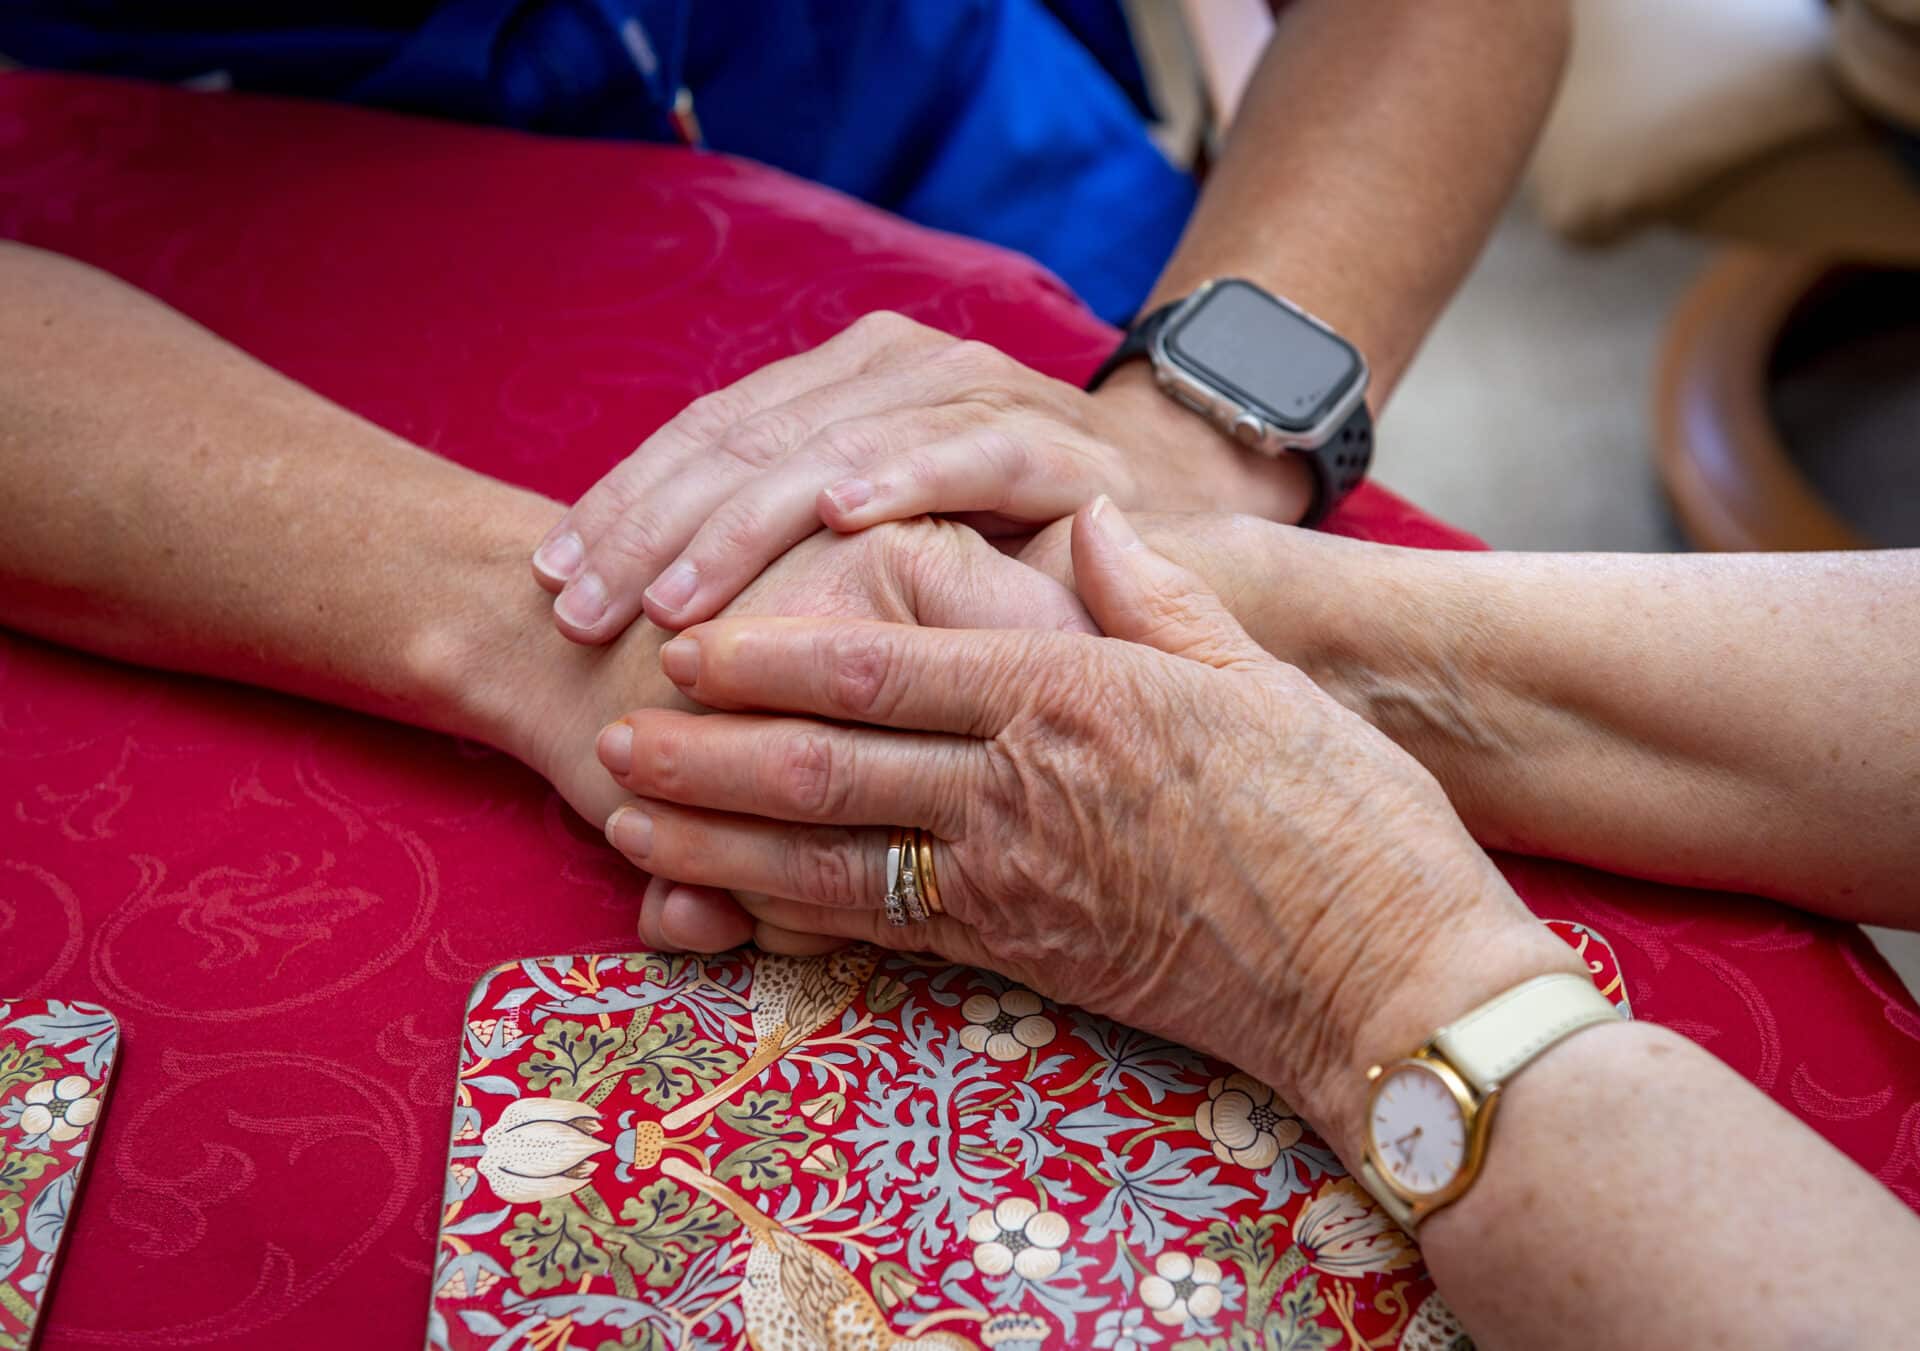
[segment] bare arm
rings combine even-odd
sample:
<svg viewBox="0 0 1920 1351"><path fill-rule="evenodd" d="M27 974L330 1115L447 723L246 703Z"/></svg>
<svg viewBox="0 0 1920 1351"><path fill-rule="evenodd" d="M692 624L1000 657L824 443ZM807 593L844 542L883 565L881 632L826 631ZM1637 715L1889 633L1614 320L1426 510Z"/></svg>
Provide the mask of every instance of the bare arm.
<svg viewBox="0 0 1920 1351"><path fill-rule="evenodd" d="M678 701L658 669L659 631L642 622L606 648L581 648L554 631L525 557L560 512L554 503L429 454L314 395L147 296L98 271L46 252L0 243L0 521L0 624L132 662L243 680L486 741L515 755L549 779L581 813L598 824L625 798L593 758L594 735L619 712ZM1072 596L960 528L919 522L843 539L819 534L779 560L735 603L741 612L854 614L960 626L983 622L1084 623Z"/></svg>
<svg viewBox="0 0 1920 1351"><path fill-rule="evenodd" d="M1920 1221L1882 1186L1706 1051L1676 1033L1648 1025L1626 1024L1577 1034L1519 1074L1501 1101L1484 1172L1466 1197L1420 1226L1420 1245L1441 1290L1483 1348L1678 1347L1855 1347L1896 1345L1911 1335L1910 1313L1889 1295L1920 1269Z"/></svg>
<svg viewBox="0 0 1920 1351"><path fill-rule="evenodd" d="M524 569L524 547L558 514L556 505L428 454L312 394L160 304L98 271L38 250L0 243L0 494L0 623L141 664L228 676L500 743L513 740L501 708L517 670L502 660L548 629ZM463 649L499 639L508 648L489 661Z"/></svg>
<svg viewBox="0 0 1920 1351"><path fill-rule="evenodd" d="M1154 289L1148 308L1187 294L1210 276L1250 277L1326 319L1354 340L1373 367L1375 408L1386 401L1440 310L1471 266L1512 190L1557 87L1569 40L1570 20L1565 0L1541 0L1521 5L1485 0L1409 5L1396 0L1297 0L1282 15L1180 244Z"/></svg>
<svg viewBox="0 0 1920 1351"><path fill-rule="evenodd" d="M1438 777L1477 838L1494 847L1561 857L1669 881L1760 893L1851 920L1920 928L1920 561L1920 551L1774 555L1579 555L1429 552L1356 543L1243 518L1162 516L1146 533L1219 586L1252 634L1410 750ZM1059 571L1063 534L1041 545Z"/></svg>
<svg viewBox="0 0 1920 1351"><path fill-rule="evenodd" d="M1384 614L1388 622L1328 649L1328 677L1344 697L1431 766L1482 839L1499 847L1550 854L1679 882L1760 893L1850 919L1914 928L1920 925L1920 551L1772 556L1438 555L1373 551L1377 567L1350 616Z"/></svg>

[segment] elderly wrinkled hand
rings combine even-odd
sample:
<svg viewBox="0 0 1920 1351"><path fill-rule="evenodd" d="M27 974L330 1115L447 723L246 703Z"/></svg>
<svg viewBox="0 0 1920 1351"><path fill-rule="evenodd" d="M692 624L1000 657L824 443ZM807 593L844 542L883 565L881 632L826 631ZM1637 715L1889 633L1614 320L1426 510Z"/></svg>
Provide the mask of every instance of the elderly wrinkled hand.
<svg viewBox="0 0 1920 1351"><path fill-rule="evenodd" d="M1082 606L1065 586L1003 554L973 530L953 523L922 519L885 525L847 537L821 531L789 551L734 600L726 613L741 616L816 616L837 621L860 619L964 628L1024 625L1073 630L1091 630ZM587 700L546 690L529 690L524 716L542 725L538 753L530 757L583 815L602 823L625 797L593 757L594 735L611 711L632 706L637 692L660 678L648 643L631 646L645 664L638 669L625 639L603 652L566 649L591 667L599 692ZM637 931L655 949L731 947L748 940L752 924L731 897L708 888L676 885L691 880L664 868L657 869L642 898Z"/></svg>
<svg viewBox="0 0 1920 1351"><path fill-rule="evenodd" d="M688 695L724 715L636 712L602 738L603 761L640 800L609 823L610 838L640 866L756 895L757 940L774 950L811 945L821 934L919 948L999 970L1050 995L1189 1043L1259 1073L1328 1128L1355 1110L1353 1058L1407 1024L1458 992L1435 987L1466 967L1486 978L1568 968L1568 953L1532 920L1456 818L1435 780L1391 742L1255 644L1194 577L1141 544L1116 508L1098 503L1075 519L1072 560L1080 597L1106 634L947 632L873 624L721 620L692 629L662 649L663 668ZM882 918L887 825L922 826L932 833L943 915L897 929Z"/></svg>
<svg viewBox="0 0 1920 1351"><path fill-rule="evenodd" d="M586 493L545 538L534 557L535 576L555 595L554 616L560 631L584 643L610 642L641 612L661 627L678 628L714 616L771 561L824 524L844 533L925 513L961 514L990 533L1028 532L1067 514L1102 490L1128 505L1152 503L1166 509L1218 507L1298 513L1305 505L1305 474L1294 465L1255 461L1153 389L1138 371L1116 379L1098 397L1040 374L982 343L959 340L901 315L870 314L817 349L777 362L691 404Z"/></svg>

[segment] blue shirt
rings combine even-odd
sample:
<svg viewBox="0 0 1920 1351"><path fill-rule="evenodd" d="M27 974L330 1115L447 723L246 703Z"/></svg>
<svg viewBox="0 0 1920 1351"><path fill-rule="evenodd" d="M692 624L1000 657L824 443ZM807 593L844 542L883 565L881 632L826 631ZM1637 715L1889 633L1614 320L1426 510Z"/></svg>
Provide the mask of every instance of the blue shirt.
<svg viewBox="0 0 1920 1351"><path fill-rule="evenodd" d="M1119 322L1136 311L1183 229L1196 189L1147 138L1144 85L1115 0L338 0L286 0L267 6L230 0L9 0L0 6L0 51L29 65L179 81L215 78L236 88L321 97L558 134L661 140L681 139L674 98L686 89L705 145L809 177L924 223L1022 250L1049 266L1103 316Z"/></svg>

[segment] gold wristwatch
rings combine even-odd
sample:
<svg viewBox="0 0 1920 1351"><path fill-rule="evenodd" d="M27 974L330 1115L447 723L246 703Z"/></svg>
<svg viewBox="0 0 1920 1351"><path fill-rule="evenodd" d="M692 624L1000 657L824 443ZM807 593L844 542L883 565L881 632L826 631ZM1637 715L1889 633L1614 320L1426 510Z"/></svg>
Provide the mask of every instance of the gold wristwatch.
<svg viewBox="0 0 1920 1351"><path fill-rule="evenodd" d="M1401 1226L1410 1231L1426 1216L1460 1198L1480 1172L1493 1117L1504 1084L1547 1049L1582 1028L1621 1018L1619 1011L1582 975L1560 972L1524 981L1449 1024L1404 1060L1371 1067L1365 1150L1359 1179Z"/></svg>

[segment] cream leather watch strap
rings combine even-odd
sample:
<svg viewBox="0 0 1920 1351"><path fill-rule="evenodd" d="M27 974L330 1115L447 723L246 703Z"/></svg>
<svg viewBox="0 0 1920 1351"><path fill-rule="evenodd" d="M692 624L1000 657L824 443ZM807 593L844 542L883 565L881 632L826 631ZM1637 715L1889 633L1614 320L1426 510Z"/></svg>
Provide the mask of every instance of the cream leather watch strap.
<svg viewBox="0 0 1920 1351"><path fill-rule="evenodd" d="M1432 1045L1475 1091L1484 1095L1500 1087L1506 1079L1552 1045L1584 1027L1620 1018L1617 1010L1584 975L1557 973L1531 979L1490 1000L1437 1032Z"/></svg>

